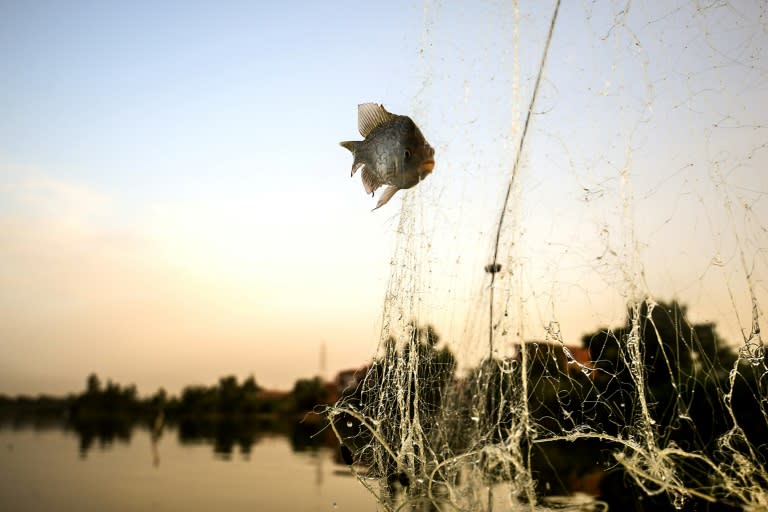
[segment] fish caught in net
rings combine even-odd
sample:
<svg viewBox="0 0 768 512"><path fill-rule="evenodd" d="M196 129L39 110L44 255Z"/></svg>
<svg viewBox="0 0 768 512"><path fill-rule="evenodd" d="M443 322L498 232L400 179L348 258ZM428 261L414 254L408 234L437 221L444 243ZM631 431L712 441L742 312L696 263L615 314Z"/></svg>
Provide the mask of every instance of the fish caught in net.
<svg viewBox="0 0 768 512"><path fill-rule="evenodd" d="M391 229L397 235L382 312L380 345L339 401L325 412L350 470L377 498L382 510L765 510L768 506L768 362L761 334L768 279L768 62L768 7L765 2L682 2L490 3L474 10L453 2L425 3L421 59L423 74L413 110L440 156L440 172L400 194L400 212Z"/></svg>

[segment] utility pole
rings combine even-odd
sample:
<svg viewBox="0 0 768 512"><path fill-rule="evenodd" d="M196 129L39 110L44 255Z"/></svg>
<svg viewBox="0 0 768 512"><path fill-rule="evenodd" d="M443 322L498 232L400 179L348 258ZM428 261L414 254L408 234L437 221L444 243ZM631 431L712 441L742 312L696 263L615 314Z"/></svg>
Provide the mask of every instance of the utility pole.
<svg viewBox="0 0 768 512"><path fill-rule="evenodd" d="M321 343L319 357L319 376L323 382L326 382L326 345L325 340L321 340Z"/></svg>

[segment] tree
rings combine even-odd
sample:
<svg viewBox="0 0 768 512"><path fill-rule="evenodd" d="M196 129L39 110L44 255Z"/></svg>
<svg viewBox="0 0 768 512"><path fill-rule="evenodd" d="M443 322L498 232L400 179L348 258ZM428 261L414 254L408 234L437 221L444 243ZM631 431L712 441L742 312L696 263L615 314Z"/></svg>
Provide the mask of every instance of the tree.
<svg viewBox="0 0 768 512"><path fill-rule="evenodd" d="M245 393L254 393L262 390L262 388L257 384L252 374L243 382L242 388Z"/></svg>
<svg viewBox="0 0 768 512"><path fill-rule="evenodd" d="M86 386L86 393L90 395L98 395L101 391L101 385L100 381L98 377L94 372L87 377Z"/></svg>
<svg viewBox="0 0 768 512"><path fill-rule="evenodd" d="M223 377L219 379L218 400L219 412L223 414L231 414L237 411L240 400L241 390L238 384L236 376L230 375L232 376Z"/></svg>
<svg viewBox="0 0 768 512"><path fill-rule="evenodd" d="M686 449L709 450L714 448L716 438L729 428L726 412L721 397L728 387L728 372L736 360L736 356L718 336L713 323L693 324L687 319L687 307L675 301L668 303L649 300L641 303L636 319L638 327L637 340L631 340L633 325L632 311L628 312L626 324L613 330L606 329L584 336L581 342L589 349L594 368L593 381L602 399L597 403L593 416L595 422L605 426L614 425L614 433L635 423L642 413L637 403L637 385L644 386L651 414L659 430L667 440L674 441ZM628 348L631 341L636 341L640 356L640 368L632 371L632 351ZM637 371L642 372L643 380L636 380ZM678 419L681 415L692 419L682 422Z"/></svg>
<svg viewBox="0 0 768 512"><path fill-rule="evenodd" d="M312 410L315 406L324 404L327 400L327 390L322 380L318 376L311 379L299 379L295 384L293 390L293 396L298 410L305 411Z"/></svg>

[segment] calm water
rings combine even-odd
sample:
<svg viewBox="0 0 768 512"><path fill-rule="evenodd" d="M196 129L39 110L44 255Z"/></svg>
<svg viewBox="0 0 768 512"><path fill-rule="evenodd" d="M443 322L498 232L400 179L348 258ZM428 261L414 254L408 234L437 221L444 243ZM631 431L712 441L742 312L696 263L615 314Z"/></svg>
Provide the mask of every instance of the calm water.
<svg viewBox="0 0 768 512"><path fill-rule="evenodd" d="M89 435L59 428L0 427L0 511L213 511L377 511L376 501L349 473L346 466L337 463L335 450L326 446L298 447L290 436L272 433L261 433L248 439L222 445L219 440L181 435L174 429L167 429L154 444L148 431L140 429L109 435Z"/></svg>

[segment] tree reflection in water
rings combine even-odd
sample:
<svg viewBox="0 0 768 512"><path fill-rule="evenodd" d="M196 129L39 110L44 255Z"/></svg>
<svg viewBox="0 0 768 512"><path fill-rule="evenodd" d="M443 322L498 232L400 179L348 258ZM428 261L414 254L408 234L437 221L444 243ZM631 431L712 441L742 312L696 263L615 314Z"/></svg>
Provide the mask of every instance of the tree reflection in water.
<svg viewBox="0 0 768 512"><path fill-rule="evenodd" d="M212 446L215 456L226 460L231 459L235 453L239 453L244 459L248 459L255 444L268 437L283 436L289 439L294 452L314 451L323 446L336 448L336 442L331 433L324 429L320 420L309 415L305 418L294 421L285 419L281 420L249 418L222 418L218 419L186 418L174 423L170 423L163 428L153 428L149 425L124 418L112 417L72 422L58 426L75 432L79 439L79 450L81 458L86 458L92 448L107 449L117 442L130 443L134 428L149 430L153 448L153 457L155 465L159 465L158 443L169 429L175 430L180 444L185 445L203 444Z"/></svg>
<svg viewBox="0 0 768 512"><path fill-rule="evenodd" d="M90 450L97 444L102 450L111 447L115 442L130 443L133 427L133 423L129 420L125 418L113 417L105 417L97 419L85 421L76 421L68 424L67 427L72 429L77 435L79 439L79 454L82 459L86 458Z"/></svg>

